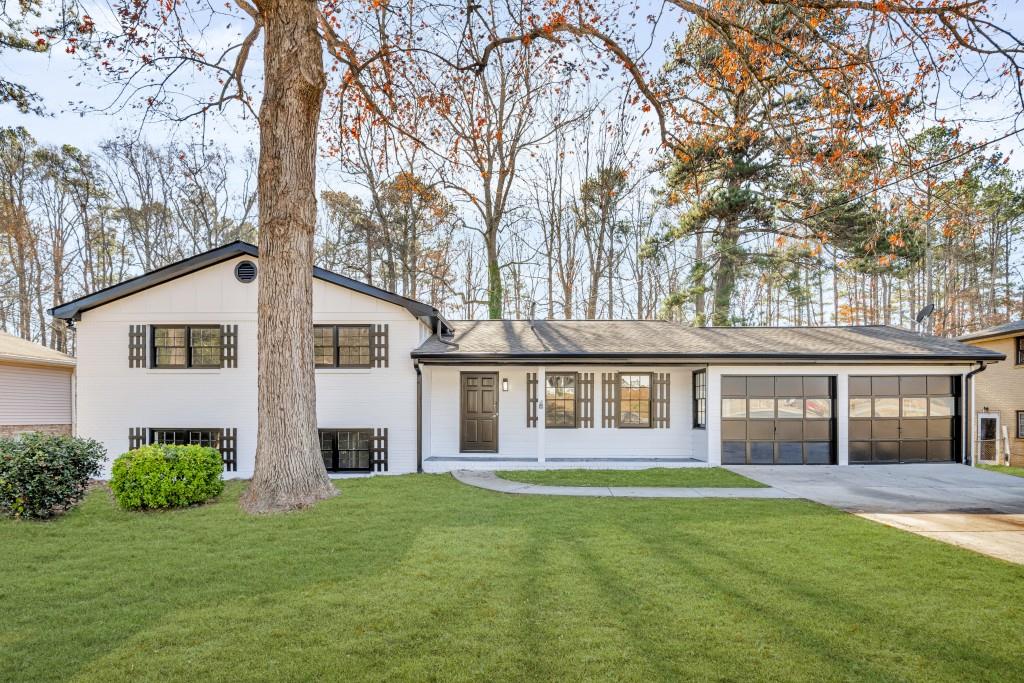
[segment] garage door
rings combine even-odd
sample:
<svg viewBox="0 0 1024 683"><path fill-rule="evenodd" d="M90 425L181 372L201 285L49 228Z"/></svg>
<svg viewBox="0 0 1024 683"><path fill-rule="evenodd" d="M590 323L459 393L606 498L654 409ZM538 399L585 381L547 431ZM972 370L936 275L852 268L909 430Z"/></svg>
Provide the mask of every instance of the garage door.
<svg viewBox="0 0 1024 683"><path fill-rule="evenodd" d="M835 463L834 378L829 376L722 376L722 464L830 464Z"/></svg>
<svg viewBox="0 0 1024 683"><path fill-rule="evenodd" d="M950 462L957 458L959 376L862 376L849 378L849 458L851 463Z"/></svg>

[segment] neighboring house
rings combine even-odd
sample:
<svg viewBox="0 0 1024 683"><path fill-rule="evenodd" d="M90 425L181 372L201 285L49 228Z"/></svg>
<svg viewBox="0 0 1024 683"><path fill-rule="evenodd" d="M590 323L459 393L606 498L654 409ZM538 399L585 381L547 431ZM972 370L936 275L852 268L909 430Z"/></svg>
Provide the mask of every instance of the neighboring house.
<svg viewBox="0 0 1024 683"><path fill-rule="evenodd" d="M0 331L0 436L9 436L26 431L40 431L53 434L72 434L74 421L73 410L75 359L60 352Z"/></svg>
<svg viewBox="0 0 1024 683"><path fill-rule="evenodd" d="M461 468L622 467L755 463L959 462L969 441L962 418L971 374L982 362L1002 360L1002 353L886 327L804 328L688 328L665 321L447 321L433 307L315 268L313 307L318 419L325 466L336 473L442 471ZM223 452L227 476L249 477L253 471L257 429L256 317L258 260L256 247L238 241L57 307L51 313L76 325L78 349L78 433L104 442L112 456L147 442L210 443Z"/></svg>
<svg viewBox="0 0 1024 683"><path fill-rule="evenodd" d="M995 364L976 376L975 421L973 427L976 438L974 446L980 462L995 461L998 454L1001 462L1005 462L1005 442L1003 438L1004 427L1007 433L1012 464L1024 466L1024 319L961 336L959 340L1006 355L1006 362Z"/></svg>

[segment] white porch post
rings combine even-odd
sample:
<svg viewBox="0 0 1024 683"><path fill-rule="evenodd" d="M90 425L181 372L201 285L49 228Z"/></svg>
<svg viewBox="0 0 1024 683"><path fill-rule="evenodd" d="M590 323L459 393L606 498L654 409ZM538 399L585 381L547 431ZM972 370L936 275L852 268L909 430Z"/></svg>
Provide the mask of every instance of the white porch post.
<svg viewBox="0 0 1024 683"><path fill-rule="evenodd" d="M849 411L848 386L849 372L838 372L836 376L836 424L837 432L836 436L837 460L837 465L849 465Z"/></svg>
<svg viewBox="0 0 1024 683"><path fill-rule="evenodd" d="M546 368L543 366L538 366L537 377L537 455L538 463L545 463L545 409L544 402L546 394Z"/></svg>
<svg viewBox="0 0 1024 683"><path fill-rule="evenodd" d="M707 391L706 425L705 432L707 461L710 466L721 466L721 369L708 366L706 371Z"/></svg>

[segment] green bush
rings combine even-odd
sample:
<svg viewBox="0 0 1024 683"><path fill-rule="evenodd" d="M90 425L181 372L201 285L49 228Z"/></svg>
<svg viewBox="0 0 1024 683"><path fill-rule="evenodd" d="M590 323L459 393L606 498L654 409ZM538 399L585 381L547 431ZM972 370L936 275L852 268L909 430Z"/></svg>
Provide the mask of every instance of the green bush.
<svg viewBox="0 0 1024 683"><path fill-rule="evenodd" d="M98 474L106 453L102 445L94 440L27 432L14 438L0 438L0 512L13 517L44 518L65 511L81 500L91 479Z"/></svg>
<svg viewBox="0 0 1024 683"><path fill-rule="evenodd" d="M125 509L160 509L181 507L204 502L219 495L225 486L220 476L223 468L221 454L213 448L198 446L181 446L149 445L124 453L114 461L110 485L118 504Z"/></svg>

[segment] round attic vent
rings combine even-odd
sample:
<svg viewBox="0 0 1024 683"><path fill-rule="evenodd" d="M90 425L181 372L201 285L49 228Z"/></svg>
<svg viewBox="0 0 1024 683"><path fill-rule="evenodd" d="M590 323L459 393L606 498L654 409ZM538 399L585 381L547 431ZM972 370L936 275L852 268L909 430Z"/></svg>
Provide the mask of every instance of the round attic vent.
<svg viewBox="0 0 1024 683"><path fill-rule="evenodd" d="M250 261L242 261L236 265L235 271L235 275L238 280L243 283L251 283L256 279L257 273L256 265Z"/></svg>

